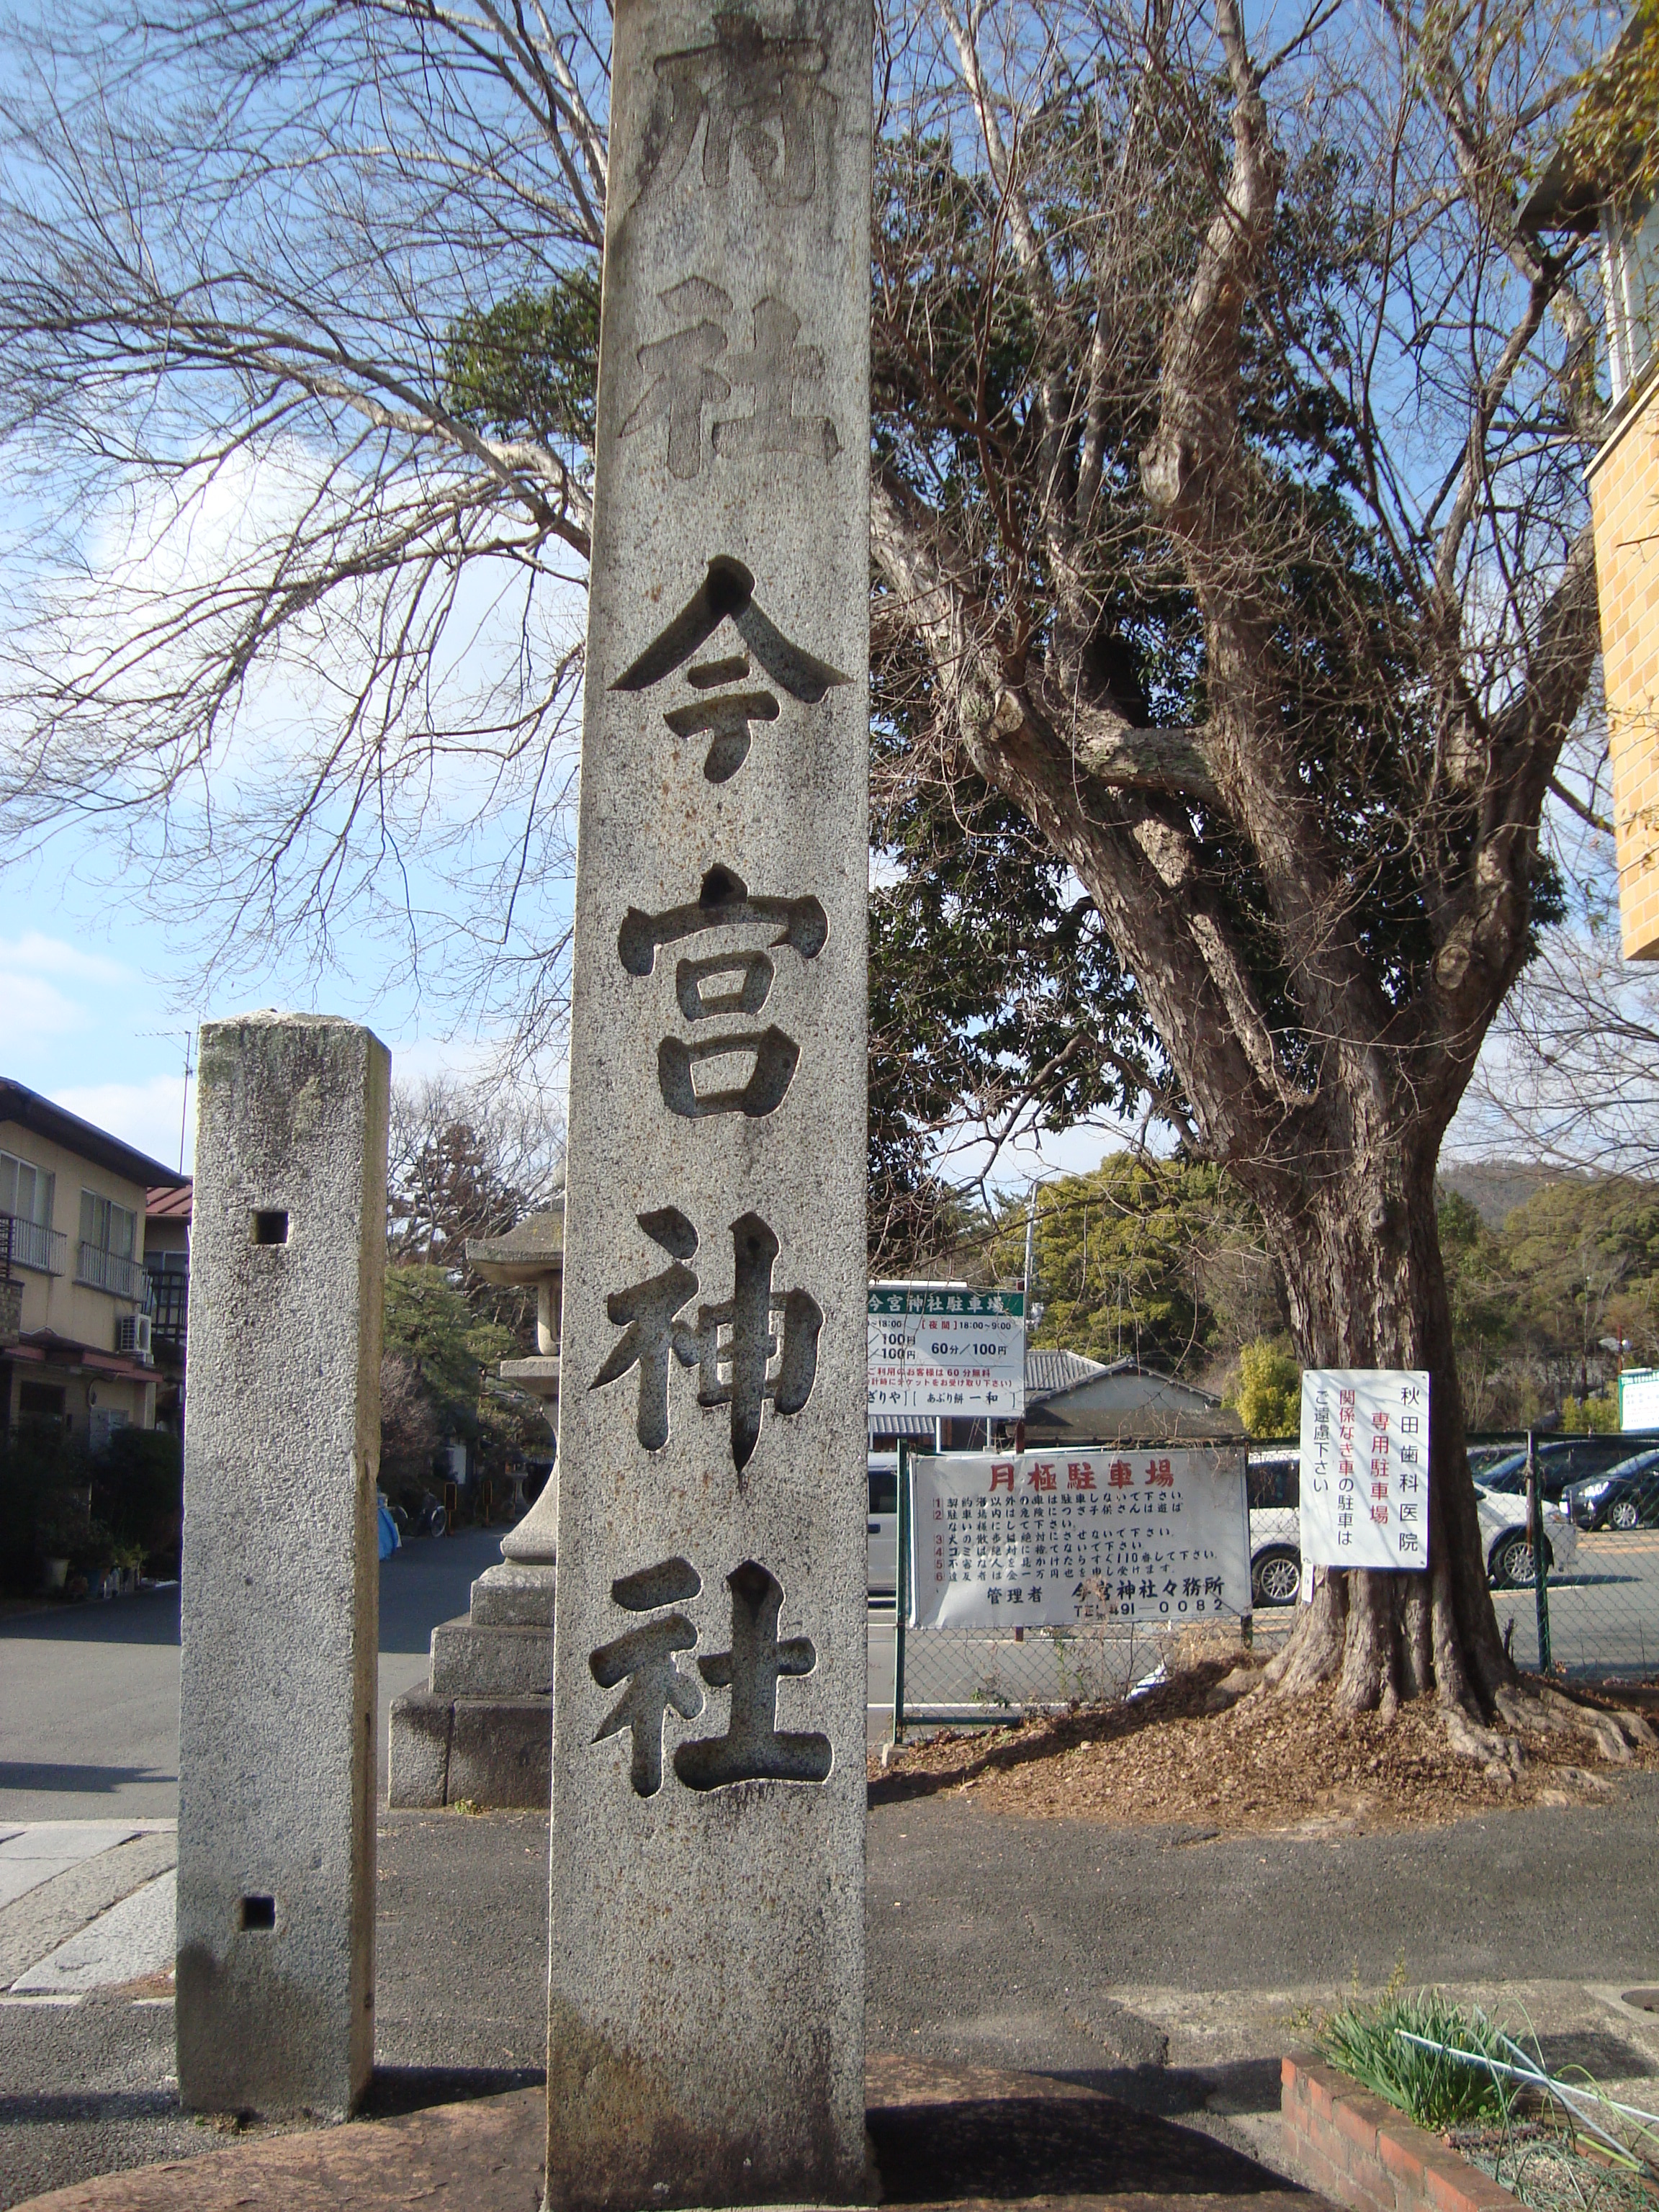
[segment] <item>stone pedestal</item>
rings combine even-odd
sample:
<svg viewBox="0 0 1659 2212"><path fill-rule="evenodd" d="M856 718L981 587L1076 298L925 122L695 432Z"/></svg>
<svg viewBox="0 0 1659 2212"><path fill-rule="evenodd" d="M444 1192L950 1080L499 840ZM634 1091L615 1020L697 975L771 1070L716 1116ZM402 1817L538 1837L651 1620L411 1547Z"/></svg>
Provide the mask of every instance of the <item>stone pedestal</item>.
<svg viewBox="0 0 1659 2212"><path fill-rule="evenodd" d="M501 1540L502 1561L472 1584L469 1613L434 1629L428 1687L395 1700L390 1719L390 1804L396 1808L434 1808L466 1801L500 1808L546 1809L550 1790L551 1642L554 1615L556 1476L554 1473L525 1516ZM468 1264L490 1282L538 1290L538 1355L500 1363L502 1381L535 1395L556 1416L559 1387L559 1322L563 1208L557 1204L526 1218L501 1237L468 1240Z"/></svg>
<svg viewBox="0 0 1659 2212"><path fill-rule="evenodd" d="M501 1563L472 1583L469 1613L433 1630L428 1686L394 1700L390 1717L389 1802L393 1808L434 1808L466 1801L494 1808L545 1810L550 1796L554 1569Z"/></svg>
<svg viewBox="0 0 1659 2212"><path fill-rule="evenodd" d="M373 2059L378 1555L375 1488L379 1445L389 1056L368 1030L336 1019L262 1015L202 1027L185 1438L176 2014L179 2095L186 2110L347 2114L368 2083Z"/></svg>

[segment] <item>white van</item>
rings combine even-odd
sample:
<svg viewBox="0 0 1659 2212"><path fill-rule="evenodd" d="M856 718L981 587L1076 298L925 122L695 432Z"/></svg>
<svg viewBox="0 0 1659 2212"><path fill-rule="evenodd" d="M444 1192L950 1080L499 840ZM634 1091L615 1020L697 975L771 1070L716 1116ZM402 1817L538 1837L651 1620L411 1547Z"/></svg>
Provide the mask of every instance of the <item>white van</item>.
<svg viewBox="0 0 1659 2212"><path fill-rule="evenodd" d="M867 1589L870 1595L896 1601L897 1573L897 1454L894 1453L870 1453L867 1461L868 1504L867 1524Z"/></svg>

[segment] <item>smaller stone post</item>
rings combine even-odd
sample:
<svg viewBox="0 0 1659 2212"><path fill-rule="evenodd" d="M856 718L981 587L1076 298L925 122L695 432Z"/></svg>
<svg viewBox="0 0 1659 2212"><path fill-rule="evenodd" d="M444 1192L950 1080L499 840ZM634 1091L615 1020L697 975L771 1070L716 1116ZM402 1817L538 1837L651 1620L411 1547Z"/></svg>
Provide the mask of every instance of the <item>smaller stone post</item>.
<svg viewBox="0 0 1659 2212"><path fill-rule="evenodd" d="M180 2100L188 2110L349 2113L367 2085L373 2063L378 1580L376 1512L390 1056L369 1030L339 1019L264 1013L204 1025L201 1036L185 1444L176 2021Z"/></svg>

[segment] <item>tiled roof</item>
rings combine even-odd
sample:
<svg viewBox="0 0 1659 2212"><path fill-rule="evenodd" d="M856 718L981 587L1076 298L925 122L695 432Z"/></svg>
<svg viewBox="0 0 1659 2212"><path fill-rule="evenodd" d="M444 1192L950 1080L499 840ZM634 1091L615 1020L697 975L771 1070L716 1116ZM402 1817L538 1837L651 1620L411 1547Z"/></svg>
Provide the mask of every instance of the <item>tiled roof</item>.
<svg viewBox="0 0 1659 2212"><path fill-rule="evenodd" d="M1066 1350L1027 1351L1026 1386L1028 1408L1036 1402L1063 1393L1102 1375L1140 1376L1190 1395L1213 1407L1220 1402L1210 1393L1140 1362L1131 1354L1105 1364Z"/></svg>
<svg viewBox="0 0 1659 2212"><path fill-rule="evenodd" d="M1025 1382L1028 1399L1068 1389L1094 1375L1107 1371L1104 1364L1066 1349L1028 1349L1025 1362Z"/></svg>
<svg viewBox="0 0 1659 2212"><path fill-rule="evenodd" d="M193 1191L193 1182L188 1181L176 1188L165 1186L150 1188L147 1194L146 1218L148 1221L167 1220L181 1220L187 1224L191 1223Z"/></svg>

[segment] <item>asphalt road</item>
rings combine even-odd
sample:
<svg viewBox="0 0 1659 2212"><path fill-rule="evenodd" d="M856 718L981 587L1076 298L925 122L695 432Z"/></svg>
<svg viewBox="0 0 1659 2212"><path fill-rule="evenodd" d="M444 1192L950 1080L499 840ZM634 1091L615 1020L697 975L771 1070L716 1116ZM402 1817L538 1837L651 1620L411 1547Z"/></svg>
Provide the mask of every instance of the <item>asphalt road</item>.
<svg viewBox="0 0 1659 2212"><path fill-rule="evenodd" d="M0 1819L52 1819L101 1814L165 1817L177 1814L178 1592L159 1591L103 1605L59 1608L0 1620ZM910 1631L907 1636L907 1706L947 1715L995 1714L1012 1705L1118 1694L1158 1662L1155 1637L1085 1636L1059 1645L1049 1637ZM1659 1667L1659 1530L1583 1537L1572 1573L1549 1584L1554 1656L1571 1674L1649 1673ZM411 1541L382 1566L380 1593L380 1788L386 1788L386 1717L392 1699L425 1676L431 1627L466 1610L470 1583L500 1556L495 1532L465 1529L452 1538ZM890 1732L895 1642L891 1607L872 1608L867 1632L868 1741L879 1741ZM1535 1665L1534 1600L1528 1591L1493 1593L1501 1622L1515 1621L1515 1657L1523 1666ZM1293 1607L1258 1615L1259 1632L1273 1638L1292 1623Z"/></svg>
<svg viewBox="0 0 1659 2212"><path fill-rule="evenodd" d="M179 1592L173 1588L97 1604L61 1607L0 1620L0 1820L32 1820L112 1816L176 1817L179 1674ZM380 1567L380 1781L385 1792L388 1708L393 1698L425 1676L431 1626L466 1611L471 1582L499 1559L499 1532L478 1529L410 1543Z"/></svg>
<svg viewBox="0 0 1659 2212"><path fill-rule="evenodd" d="M1612 1801L1593 1808L1498 1814L1423 1834L1202 1840L1198 1831L1000 1818L955 1797L916 1797L873 1804L868 1826L866 2040L870 2051L1073 2076L1275 2160L1279 2054L1301 2034L1305 2008L1386 1981L1399 1964L1411 1980L1434 1979L1536 2028L1551 2063L1586 2065L1605 2084L1637 2083L1636 2102L1651 2103L1659 2071L1659 2018L1621 2003L1622 1990L1659 1984L1658 1776L1620 1776ZM374 2110L396 2111L535 2080L544 2045L547 1828L541 1815L386 1814L380 1820ZM73 2006L0 2000L0 2207L94 2172L215 2148L222 2136L179 2114L173 2094L171 2007L113 1989Z"/></svg>
<svg viewBox="0 0 1659 2212"><path fill-rule="evenodd" d="M1659 1669L1659 1529L1643 1529L1624 1534L1605 1531L1581 1534L1576 1558L1565 1573L1551 1575L1547 1589L1553 1660L1571 1674L1593 1676L1608 1672L1650 1674ZM1519 1664L1537 1664L1536 1602L1532 1590L1493 1593L1501 1625L1515 1620L1513 1650Z"/></svg>

